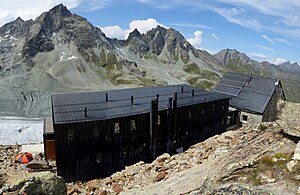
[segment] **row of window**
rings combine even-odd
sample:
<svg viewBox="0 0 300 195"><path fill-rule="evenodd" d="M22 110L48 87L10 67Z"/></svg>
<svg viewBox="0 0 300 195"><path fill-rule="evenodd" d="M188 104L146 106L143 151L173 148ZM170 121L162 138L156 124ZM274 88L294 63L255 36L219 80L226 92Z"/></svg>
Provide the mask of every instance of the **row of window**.
<svg viewBox="0 0 300 195"><path fill-rule="evenodd" d="M70 141L74 140L74 129L68 129L67 134L67 140ZM94 127L93 130L93 137L95 138L99 138L100 136L100 132L99 127ZM114 134L120 134L120 123L114 123ZM130 130L132 131L136 131L136 125L135 120L131 120ZM158 125L160 125L160 115L158 118Z"/></svg>
<svg viewBox="0 0 300 195"><path fill-rule="evenodd" d="M69 141L74 140L74 129L68 129L67 136L67 138ZM114 134L116 135L121 133L120 124L121 123L114 123ZM93 136L94 138L98 138L100 135L99 127L94 127L93 130ZM135 120L131 120L130 130L132 131L136 131L136 125ZM188 118L192 119L192 111L190 108L188 111ZM161 118L159 114L157 120L157 125L161 125ZM216 110L216 104L213 104L212 107L212 111L215 112ZM203 115L205 112L205 110L203 106L201 109L201 114ZM222 109L225 109L225 105L224 106L223 104ZM223 122L222 120L222 124L223 126Z"/></svg>

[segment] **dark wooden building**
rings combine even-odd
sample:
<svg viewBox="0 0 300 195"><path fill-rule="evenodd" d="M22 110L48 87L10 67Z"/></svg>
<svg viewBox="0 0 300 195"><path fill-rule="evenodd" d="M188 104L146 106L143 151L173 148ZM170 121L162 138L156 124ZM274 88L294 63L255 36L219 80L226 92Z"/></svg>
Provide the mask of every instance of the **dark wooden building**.
<svg viewBox="0 0 300 195"><path fill-rule="evenodd" d="M209 137L225 131L229 103L229 99L221 94L207 91L187 85L175 85L171 86L149 87L98 92L59 94L52 95L52 107L56 152L57 173L67 181L84 180L107 176L114 172L139 161L149 162L164 152L174 153L183 151L192 145Z"/></svg>
<svg viewBox="0 0 300 195"><path fill-rule="evenodd" d="M277 117L277 103L279 99L285 100L285 96L283 88L280 80L265 77L255 76L245 74L233 73L226 73L217 85L213 91L221 93L230 96L230 107L237 109L231 112L228 118L231 122L230 125L234 125L239 122L257 124L261 122L268 122L275 121Z"/></svg>

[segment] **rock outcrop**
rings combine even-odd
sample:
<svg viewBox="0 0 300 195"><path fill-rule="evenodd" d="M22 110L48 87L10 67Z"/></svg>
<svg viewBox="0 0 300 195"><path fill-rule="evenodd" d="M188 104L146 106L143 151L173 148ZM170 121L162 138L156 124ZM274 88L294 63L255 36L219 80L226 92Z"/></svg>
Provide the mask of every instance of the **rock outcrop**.
<svg viewBox="0 0 300 195"><path fill-rule="evenodd" d="M52 194L63 195L67 193L67 189L63 179L62 178L57 176L53 173L49 172L40 172L42 173L38 173L32 174L28 177L16 182L13 186L11 186L7 189L3 190L6 192L12 192L20 194L34 194L47 195Z"/></svg>

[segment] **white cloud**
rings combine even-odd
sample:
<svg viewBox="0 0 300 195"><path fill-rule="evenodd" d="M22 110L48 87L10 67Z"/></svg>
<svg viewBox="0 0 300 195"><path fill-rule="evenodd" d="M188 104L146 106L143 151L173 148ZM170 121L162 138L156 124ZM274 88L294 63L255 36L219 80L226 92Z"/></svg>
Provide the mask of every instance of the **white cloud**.
<svg viewBox="0 0 300 195"><path fill-rule="evenodd" d="M289 61L287 59L283 58L277 58L273 60L272 63L276 65L279 65L283 63Z"/></svg>
<svg viewBox="0 0 300 195"><path fill-rule="evenodd" d="M260 30L262 27L261 22L255 19L251 19L247 18L245 10L240 8L216 8L215 11L216 12L230 22L233 23L237 24L246 28L249 28L253 30Z"/></svg>
<svg viewBox="0 0 300 195"><path fill-rule="evenodd" d="M157 21L155 20L157 19L149 18L145 20L133 20L129 25L130 29L129 27L129 32L131 32L135 29L136 29L141 33L145 33L150 30L158 26L158 25L163 27L167 28L167 27Z"/></svg>
<svg viewBox="0 0 300 195"><path fill-rule="evenodd" d="M101 9L102 9L109 6L113 4L113 0L80 0L81 2L79 6L78 5L77 9L84 12L88 12L95 11Z"/></svg>
<svg viewBox="0 0 300 195"><path fill-rule="evenodd" d="M283 38L271 38L266 35L261 35L262 39L263 38L270 43L274 45L276 45L276 43L286 44L287 45L291 47L296 47L294 44Z"/></svg>
<svg viewBox="0 0 300 195"><path fill-rule="evenodd" d="M142 34L158 26L158 25L166 28L169 28L152 18L149 18L145 20L134 20L129 24L129 28L127 29L123 29L119 26L109 26L99 27L105 34L107 37L114 38L123 39L127 39L129 33L136 29Z"/></svg>
<svg viewBox="0 0 300 195"><path fill-rule="evenodd" d="M114 25L116 26L109 26L103 27L99 27L104 33L107 37L120 39L124 39L125 37L125 32L126 34L125 30L123 30L120 26Z"/></svg>
<svg viewBox="0 0 300 195"><path fill-rule="evenodd" d="M295 15L291 14L285 17L285 18L282 22L287 25L296 27L300 27L300 16Z"/></svg>
<svg viewBox="0 0 300 195"><path fill-rule="evenodd" d="M200 28L208 30L214 30L213 28L202 24L188 23L172 23L169 25L183 27L196 28Z"/></svg>
<svg viewBox="0 0 300 195"><path fill-rule="evenodd" d="M220 39L214 32L212 35L213 39L214 37L216 40L220 40Z"/></svg>
<svg viewBox="0 0 300 195"><path fill-rule="evenodd" d="M194 34L194 37L192 38L187 39L187 41L195 47L201 45L202 41L202 37L203 33L202 31L196 31L192 34Z"/></svg>
<svg viewBox="0 0 300 195"><path fill-rule="evenodd" d="M262 39L263 38L270 43L274 45L275 44L273 40L266 35L261 35Z"/></svg>
<svg viewBox="0 0 300 195"><path fill-rule="evenodd" d="M274 52L274 49L261 45L257 44L253 44L256 46L267 51Z"/></svg>
<svg viewBox="0 0 300 195"><path fill-rule="evenodd" d="M269 57L263 54L259 53L248 53L247 55L251 58L252 58L258 61L266 61L270 59Z"/></svg>
<svg viewBox="0 0 300 195"><path fill-rule="evenodd" d="M68 9L71 9L76 7L80 4L80 0L49 0L45 1L37 0L10 0L9 3L6 1L0 1L0 26L8 22L10 22L20 16L21 18L25 20L34 19L42 13L49 10L53 7L61 3L62 3L68 7Z"/></svg>

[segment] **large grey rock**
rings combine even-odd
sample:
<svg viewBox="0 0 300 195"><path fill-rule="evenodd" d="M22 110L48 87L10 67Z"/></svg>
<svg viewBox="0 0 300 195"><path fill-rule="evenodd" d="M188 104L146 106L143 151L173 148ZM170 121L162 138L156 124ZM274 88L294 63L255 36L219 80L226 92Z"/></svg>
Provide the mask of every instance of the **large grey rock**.
<svg viewBox="0 0 300 195"><path fill-rule="evenodd" d="M67 190L67 188L62 178L57 176L53 173L49 172L40 172L42 173L38 173L32 177L26 178L27 179L21 181L15 185L11 188L11 191L13 191L19 190L20 195L21 194L34 194L47 195L51 194L56 195L62 195L66 194Z"/></svg>

